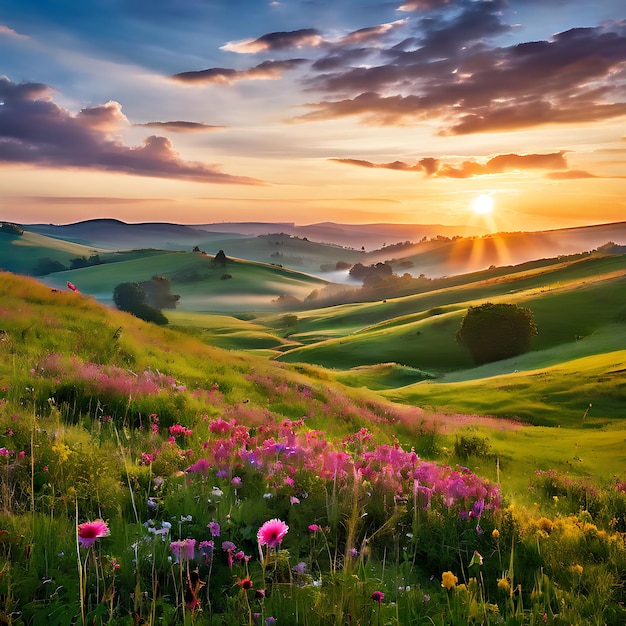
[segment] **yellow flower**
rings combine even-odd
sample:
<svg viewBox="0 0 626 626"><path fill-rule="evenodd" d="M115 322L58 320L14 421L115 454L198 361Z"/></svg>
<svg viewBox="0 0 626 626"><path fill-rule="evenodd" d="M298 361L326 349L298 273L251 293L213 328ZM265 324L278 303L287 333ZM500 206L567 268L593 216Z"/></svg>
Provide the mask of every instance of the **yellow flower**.
<svg viewBox="0 0 626 626"><path fill-rule="evenodd" d="M507 577L503 576L502 578L498 580L497 585L498 589L500 589L506 592L510 591L510 583Z"/></svg>
<svg viewBox="0 0 626 626"><path fill-rule="evenodd" d="M581 576L583 572L583 568L580 564L576 564L571 566L571 571L576 575L580 577Z"/></svg>
<svg viewBox="0 0 626 626"><path fill-rule="evenodd" d="M494 529L492 532L492 537L497 540L499 538L500 534L498 529Z"/></svg>
<svg viewBox="0 0 626 626"><path fill-rule="evenodd" d="M455 587L458 579L451 571L447 571L442 574L442 586L449 590Z"/></svg>

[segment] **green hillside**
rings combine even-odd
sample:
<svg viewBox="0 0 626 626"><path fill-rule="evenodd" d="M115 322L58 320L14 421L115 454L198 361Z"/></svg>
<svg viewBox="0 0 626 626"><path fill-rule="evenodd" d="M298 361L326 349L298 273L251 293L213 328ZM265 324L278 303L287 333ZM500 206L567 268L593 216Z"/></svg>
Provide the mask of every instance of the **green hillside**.
<svg viewBox="0 0 626 626"><path fill-rule="evenodd" d="M298 623L327 626L330 606L339 623L402 623L406 614L428 623L444 623L453 605L462 624L474 610L516 623L540 623L545 613L554 624L583 624L600 610L603 623L623 622L626 514L624 427L617 413L624 404L625 350L608 349L623 321L608 323L615 301L604 286L621 287L623 278L605 268L605 275L565 283L544 296L581 297L564 303L579 306L588 287L607 310L594 328L584 307L580 306L589 336L519 357L527 360L518 372L507 370L511 362L459 370L439 380L413 368L384 363L344 373L303 363L291 364L208 345L217 342L258 350L298 322L292 313L273 318L274 330L258 321L180 311L174 316L179 330L152 325L99 303L90 296L54 290L31 278L0 272L0 622L19 626L82 624L132 626L136 624L252 624L252 610L285 624ZM383 353L379 333L431 324L460 313L452 309L412 321L390 320L356 334L371 337L370 349ZM535 427L458 412L462 403L472 412L512 414L531 420L538 406L545 422L560 428ZM383 387L404 386L379 392L338 383L343 378ZM267 546L268 523L282 532L275 546ZM442 584L456 576L449 590Z"/></svg>
<svg viewBox="0 0 626 626"><path fill-rule="evenodd" d="M0 232L0 269L17 273L32 275L38 259L46 257L54 261L57 261L68 267L70 259L83 256L88 257L102 252L100 249L49 237L26 231L20 236Z"/></svg>
<svg viewBox="0 0 626 626"><path fill-rule="evenodd" d="M113 291L116 285L122 282L139 282L150 279L153 275L160 275L170 279L172 291L181 296L178 306L181 311L241 311L274 310L281 307L271 301L283 296L303 297L315 288L323 287L327 282L312 276L268 265L230 259L225 267L213 264L211 256L189 252L149 251L145 254L134 253L131 259L63 272L57 272L46 277L45 282L52 287L61 288L69 280L76 284L81 292L93 295L102 303L111 303Z"/></svg>
<svg viewBox="0 0 626 626"><path fill-rule="evenodd" d="M435 373L465 369L471 364L468 354L455 342L455 333L468 307L485 301L518 303L532 310L540 332L532 348L539 350L576 341L580 337L585 337L608 324L613 324L626 318L626 305L623 298L624 276L626 272L626 255L580 257L569 261L555 261L552 265L518 271L513 270L507 275L490 278L416 295L372 303L353 304L306 312L299 315L297 332L290 335L291 340L299 340L304 345L284 353L278 358L290 362L301 360L331 367L346 368L383 362L395 362ZM624 344L618 333L616 348ZM575 311L574 315L563 315L563 311Z"/></svg>

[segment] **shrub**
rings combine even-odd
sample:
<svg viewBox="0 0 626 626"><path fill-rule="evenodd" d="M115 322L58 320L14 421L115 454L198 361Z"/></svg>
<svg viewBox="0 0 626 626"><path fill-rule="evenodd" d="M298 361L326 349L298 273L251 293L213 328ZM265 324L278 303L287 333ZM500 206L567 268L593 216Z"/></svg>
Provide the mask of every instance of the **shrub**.
<svg viewBox="0 0 626 626"><path fill-rule="evenodd" d="M494 304L489 302L482 305L469 308L456 335L457 341L466 347L470 352L474 361L478 365L513 357L528 351L532 337L538 333L533 320L533 314L529 309L520 307L514 304Z"/></svg>

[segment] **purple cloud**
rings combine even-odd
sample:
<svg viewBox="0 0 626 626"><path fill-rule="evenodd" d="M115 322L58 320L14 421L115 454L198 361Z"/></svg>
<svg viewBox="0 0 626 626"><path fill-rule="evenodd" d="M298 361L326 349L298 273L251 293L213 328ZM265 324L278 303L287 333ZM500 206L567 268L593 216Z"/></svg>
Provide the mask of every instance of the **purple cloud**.
<svg viewBox="0 0 626 626"><path fill-rule="evenodd" d="M118 172L143 176L190 180L200 182L258 185L264 183L255 179L222 173L218 166L183 161L168 138L153 135L146 138L141 146L125 146L113 133L129 123L118 103L112 102L83 109L75 115L53 102L51 88L41 83L12 83L6 76L0 78L0 163L27 163L49 167L74 168Z"/></svg>
<svg viewBox="0 0 626 626"><path fill-rule="evenodd" d="M206 83L229 84L242 80L276 80L281 78L284 72L294 69L302 64L308 62L304 59L292 59L281 61L266 61L254 67L243 70L238 70L226 68L212 68L196 71L190 71L176 74L172 76L174 80L185 83Z"/></svg>
<svg viewBox="0 0 626 626"><path fill-rule="evenodd" d="M275 32L264 35L256 39L248 39L237 42L230 42L220 48L223 50L239 53L254 53L270 51L280 51L305 47L314 47L318 46L322 43L322 39L319 33L316 29L311 28L285 32Z"/></svg>

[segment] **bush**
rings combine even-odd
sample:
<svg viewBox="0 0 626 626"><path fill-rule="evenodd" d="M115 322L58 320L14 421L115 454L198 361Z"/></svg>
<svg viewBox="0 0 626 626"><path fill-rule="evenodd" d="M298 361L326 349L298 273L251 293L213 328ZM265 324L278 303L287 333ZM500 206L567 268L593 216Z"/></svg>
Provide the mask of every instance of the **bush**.
<svg viewBox="0 0 626 626"><path fill-rule="evenodd" d="M513 357L528 351L532 337L537 334L537 329L534 323L532 312L528 309L512 304L500 304L486 303L479 306L469 308L456 335L457 341L466 347L470 352L474 361L478 365Z"/></svg>
<svg viewBox="0 0 626 626"><path fill-rule="evenodd" d="M128 312L145 321L151 322L160 325L168 325L168 320L160 310L150 305L146 301L146 292L142 285L138 283L120 283L115 288L113 294L113 299L118 309Z"/></svg>

